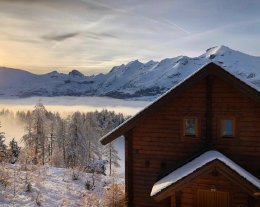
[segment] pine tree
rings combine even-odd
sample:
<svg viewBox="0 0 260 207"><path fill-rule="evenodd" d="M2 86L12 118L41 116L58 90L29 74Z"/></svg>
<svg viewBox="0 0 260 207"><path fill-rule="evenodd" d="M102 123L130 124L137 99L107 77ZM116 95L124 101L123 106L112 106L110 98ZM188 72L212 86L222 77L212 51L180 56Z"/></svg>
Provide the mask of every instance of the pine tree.
<svg viewBox="0 0 260 207"><path fill-rule="evenodd" d="M9 144L11 152L11 158L10 162L13 164L16 162L18 157L20 153L20 149L22 149L17 145L19 144L15 141L14 137L11 142Z"/></svg>

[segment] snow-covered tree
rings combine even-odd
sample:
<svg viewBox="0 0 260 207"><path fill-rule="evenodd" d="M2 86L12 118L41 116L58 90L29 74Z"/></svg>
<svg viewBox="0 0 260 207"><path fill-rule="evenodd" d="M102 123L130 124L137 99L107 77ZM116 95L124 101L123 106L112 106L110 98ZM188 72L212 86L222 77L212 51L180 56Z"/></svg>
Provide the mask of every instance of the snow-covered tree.
<svg viewBox="0 0 260 207"><path fill-rule="evenodd" d="M13 164L16 162L18 157L20 153L21 148L19 147L17 142L16 142L14 138L13 138L11 142L9 144L10 149L11 153L11 157L10 162Z"/></svg>
<svg viewBox="0 0 260 207"><path fill-rule="evenodd" d="M110 142L110 143L104 146L103 156L103 160L104 159L108 160L109 168L109 174L113 173L112 172L112 168L115 167L120 167L119 161L121 160L119 156L118 155L118 151L116 150L113 142Z"/></svg>
<svg viewBox="0 0 260 207"><path fill-rule="evenodd" d="M84 119L84 124L86 132L87 147L89 148L87 150L88 154L87 159L87 163L90 163L94 161L94 160L98 160L101 159L101 148L102 148L99 141L99 137L101 136L102 129L99 127L96 119L93 113L87 113Z"/></svg>
<svg viewBox="0 0 260 207"><path fill-rule="evenodd" d="M6 146L4 142L5 142L5 133L0 131L0 152L5 152L6 148ZM1 127L1 121L0 123L0 129Z"/></svg>
<svg viewBox="0 0 260 207"><path fill-rule="evenodd" d="M16 115L20 121L26 123L26 133L23 137L25 148L29 153L34 152L34 159L35 163L40 163L45 164L47 161L55 166L64 167L68 167L85 166L90 163L102 159L108 160L110 164L110 172L113 168L118 166L119 157L114 144L108 145L105 148L100 144L99 139L105 134L122 123L125 119L123 115L108 111L107 110L84 113L77 112L64 118L57 113L48 112L42 104L38 102L33 111L23 112L17 112ZM0 113L7 113L6 110Z"/></svg>
<svg viewBox="0 0 260 207"><path fill-rule="evenodd" d="M70 167L74 167L81 164L82 165L86 162L87 154L87 146L85 128L83 123L83 118L80 112L77 112L72 115L69 125L68 130L68 139L67 158L67 162Z"/></svg>
<svg viewBox="0 0 260 207"><path fill-rule="evenodd" d="M29 117L27 117L27 132L28 133L23 136L23 140L27 146L34 149L34 153L35 155L34 159L35 163L38 163L38 159L40 158L44 166L45 162L47 140L46 127L48 121L46 116L47 112L45 108L42 103L37 103L35 106L34 110L29 115Z"/></svg>
<svg viewBox="0 0 260 207"><path fill-rule="evenodd" d="M48 161L50 165L52 165L53 149L54 151L53 147L54 149L53 145L54 147L54 140L56 137L55 131L56 125L55 119L54 121L53 119L50 123L49 127L48 128L48 141L47 139L48 145Z"/></svg>
<svg viewBox="0 0 260 207"><path fill-rule="evenodd" d="M110 142L110 143L104 146L102 156L103 154L103 159L107 159L109 163L109 174L111 175L113 166L114 167L118 167L120 166L119 161L121 160L119 156L118 157L118 152L115 147L113 142ZM107 120L104 123L104 134L108 133L109 132L118 125L115 124L115 120L112 119L115 119L115 115L114 113L110 115L112 116L105 116Z"/></svg>
<svg viewBox="0 0 260 207"><path fill-rule="evenodd" d="M28 118L28 120L26 120L26 125L25 129L26 133L27 134L23 135L22 139L24 142L26 147L29 148L33 148L34 146L33 134L32 123L31 115L27 116L31 118Z"/></svg>
<svg viewBox="0 0 260 207"><path fill-rule="evenodd" d="M55 158L60 159L60 162L63 167L67 167L69 166L66 166L67 151L68 145L69 143L67 129L67 120L63 119L62 120L59 116L57 119L56 129L55 134L56 134L55 139L53 150L54 151L53 154L57 157Z"/></svg>

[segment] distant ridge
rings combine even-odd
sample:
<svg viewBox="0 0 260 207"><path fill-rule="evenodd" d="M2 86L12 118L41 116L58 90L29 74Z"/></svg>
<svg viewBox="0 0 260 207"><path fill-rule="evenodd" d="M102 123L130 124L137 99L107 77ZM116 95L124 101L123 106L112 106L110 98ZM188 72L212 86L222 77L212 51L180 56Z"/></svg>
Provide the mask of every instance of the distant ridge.
<svg viewBox="0 0 260 207"><path fill-rule="evenodd" d="M73 70L68 74L59 73L55 71L42 75L38 75L22 70L7 68L0 68L0 97L19 97L42 96L107 96L117 98L129 98L152 99L162 94L199 68L207 63L212 61L220 65L239 78L248 83L260 91L260 57L251 56L241 52L233 50L225 46L219 46L207 49L205 53L197 57L192 58L185 56L180 56L173 58L164 59L158 62L152 60L146 63L142 63L137 60L132 61L125 65L115 66L108 73L89 76L85 76L77 70Z"/></svg>

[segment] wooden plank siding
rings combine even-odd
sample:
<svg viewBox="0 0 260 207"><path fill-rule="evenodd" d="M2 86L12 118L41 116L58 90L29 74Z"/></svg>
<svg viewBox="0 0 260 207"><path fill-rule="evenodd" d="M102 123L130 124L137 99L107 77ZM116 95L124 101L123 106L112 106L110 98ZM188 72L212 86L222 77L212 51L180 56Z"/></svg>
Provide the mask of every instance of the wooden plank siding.
<svg viewBox="0 0 260 207"><path fill-rule="evenodd" d="M189 185L191 186L186 187L181 190L181 206L184 207L199 207L198 204L198 193L200 190L205 191L212 191L212 193L217 192L228 192L230 197L229 196L230 202L230 207L234 207L241 206L245 207L252 206L256 204L256 200L253 199L250 195L245 192L237 185L228 180L224 175L218 174L217 176L210 174L209 174L199 178L194 182ZM175 207L177 206L173 205L171 206ZM250 201L251 203L253 205L250 205ZM171 199L174 200L174 198Z"/></svg>
<svg viewBox="0 0 260 207"><path fill-rule="evenodd" d="M132 185L130 207L169 207L171 198L163 203L157 203L149 196L153 185L156 181L159 174L168 169L176 167L187 159L200 152L207 149L214 148L222 152L237 163L259 178L260 176L260 162L255 161L260 159L260 104L249 98L227 83L218 78L214 78L210 87L211 95L208 94L209 86L209 81L205 78L194 85L177 97L176 96L156 109L131 130L131 133L127 135L127 140L131 139L131 146L127 145L126 156L126 160L131 156L126 166L131 162L131 171L127 176L128 181ZM183 137L183 118L186 116L197 117L200 123L200 132L198 137ZM236 120L236 138L224 138L220 137L220 120L226 117L234 117ZM187 200L185 206L191 206L189 203L194 201L193 196L188 193L194 190L186 188L183 192ZM209 109L211 117L209 121ZM210 127L210 133L207 131ZM131 153L128 152L131 148Z"/></svg>

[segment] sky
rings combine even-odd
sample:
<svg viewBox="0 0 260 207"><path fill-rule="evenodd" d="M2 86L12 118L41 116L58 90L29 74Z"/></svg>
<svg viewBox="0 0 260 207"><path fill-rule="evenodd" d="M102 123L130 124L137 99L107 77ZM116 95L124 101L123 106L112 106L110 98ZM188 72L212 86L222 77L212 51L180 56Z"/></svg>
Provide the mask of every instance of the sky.
<svg viewBox="0 0 260 207"><path fill-rule="evenodd" d="M0 66L24 69L38 74L45 73L55 70L67 73L73 69L77 69L87 75L108 72L113 66L124 64L136 59L146 62L152 59L156 60L183 55L194 57L202 54L210 47L222 45L256 56L260 56L260 0L169 0L111 0L0 0Z"/></svg>

